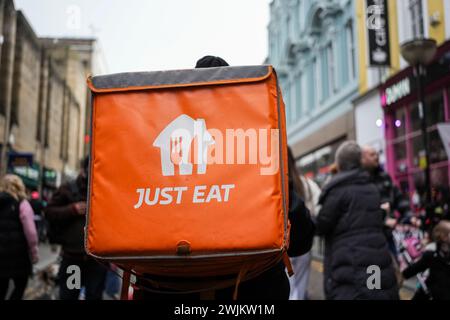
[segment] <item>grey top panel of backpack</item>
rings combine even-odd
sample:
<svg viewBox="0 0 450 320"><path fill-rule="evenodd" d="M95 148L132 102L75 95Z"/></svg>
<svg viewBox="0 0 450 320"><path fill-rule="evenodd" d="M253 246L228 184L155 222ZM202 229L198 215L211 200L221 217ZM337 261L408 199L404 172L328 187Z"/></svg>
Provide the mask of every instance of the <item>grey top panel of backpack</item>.
<svg viewBox="0 0 450 320"><path fill-rule="evenodd" d="M124 89L132 87L146 87L153 86L176 85L203 83L230 80L261 78L267 75L269 71L269 66L265 65L259 66L225 67L206 68L181 70L145 72L121 73L116 74L92 77L92 83L96 89Z"/></svg>

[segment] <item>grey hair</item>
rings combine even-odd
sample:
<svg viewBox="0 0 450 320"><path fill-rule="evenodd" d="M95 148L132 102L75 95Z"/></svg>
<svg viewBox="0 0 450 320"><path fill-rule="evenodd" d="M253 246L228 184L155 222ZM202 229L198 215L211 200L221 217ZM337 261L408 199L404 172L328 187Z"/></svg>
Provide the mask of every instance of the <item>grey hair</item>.
<svg viewBox="0 0 450 320"><path fill-rule="evenodd" d="M354 141L346 141L340 145L336 152L335 159L339 171L349 171L355 169L361 168L361 157L362 151L360 146Z"/></svg>

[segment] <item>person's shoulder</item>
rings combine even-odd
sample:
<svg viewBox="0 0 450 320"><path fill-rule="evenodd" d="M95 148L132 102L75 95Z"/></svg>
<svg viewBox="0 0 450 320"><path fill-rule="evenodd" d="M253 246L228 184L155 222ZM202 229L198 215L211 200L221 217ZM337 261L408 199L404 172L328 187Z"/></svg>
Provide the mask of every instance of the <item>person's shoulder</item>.
<svg viewBox="0 0 450 320"><path fill-rule="evenodd" d="M319 204L323 204L327 199L334 198L339 198L343 196L348 188L345 188L349 185L348 184L336 182L337 181L333 181L333 177L324 187L321 191L319 199Z"/></svg>
<svg viewBox="0 0 450 320"><path fill-rule="evenodd" d="M18 201L17 199L13 197L10 193L2 191L1 193L0 191L0 203L6 203L8 204L12 202L13 203L17 203Z"/></svg>
<svg viewBox="0 0 450 320"><path fill-rule="evenodd" d="M31 207L31 203L28 199L24 198L26 199L22 199L20 202L20 206L23 207L21 206L26 207Z"/></svg>
<svg viewBox="0 0 450 320"><path fill-rule="evenodd" d="M388 172L381 168L379 168L376 172L376 174L372 176L377 180L388 181L392 181L392 179Z"/></svg>
<svg viewBox="0 0 450 320"><path fill-rule="evenodd" d="M305 177L304 180L310 187L316 189L320 189L319 185L312 179L308 178Z"/></svg>
<svg viewBox="0 0 450 320"><path fill-rule="evenodd" d="M72 194L72 191L73 187L71 187L71 181L67 181L67 182L62 183L57 189L53 196L53 197L57 196L64 197L68 197L70 198Z"/></svg>
<svg viewBox="0 0 450 320"><path fill-rule="evenodd" d="M429 250L425 250L427 251L424 251L421 257L422 262L423 261L430 262L435 259L438 258L438 255L436 251Z"/></svg>

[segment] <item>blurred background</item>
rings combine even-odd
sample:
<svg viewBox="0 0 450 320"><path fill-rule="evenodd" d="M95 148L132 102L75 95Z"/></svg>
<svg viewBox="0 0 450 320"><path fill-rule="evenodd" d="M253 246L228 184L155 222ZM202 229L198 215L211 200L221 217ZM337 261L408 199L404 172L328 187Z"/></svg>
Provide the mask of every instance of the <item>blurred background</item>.
<svg viewBox="0 0 450 320"><path fill-rule="evenodd" d="M413 210L421 211L435 193L444 204L449 203L450 101L450 1L442 0L198 0L131 0L127 1L115 0L0 0L0 111L1 173L11 172L20 176L30 192L37 192L41 200L46 201L61 183L76 177L80 161L89 151L90 96L86 83L86 76L122 72L193 68L197 59L207 54L220 56L233 65L273 64L276 69L285 101L288 138L301 173L321 186L330 174L336 149L345 140L356 140L359 144L373 146L380 154L381 164L404 194L408 194ZM49 259L56 255L49 250Z"/></svg>

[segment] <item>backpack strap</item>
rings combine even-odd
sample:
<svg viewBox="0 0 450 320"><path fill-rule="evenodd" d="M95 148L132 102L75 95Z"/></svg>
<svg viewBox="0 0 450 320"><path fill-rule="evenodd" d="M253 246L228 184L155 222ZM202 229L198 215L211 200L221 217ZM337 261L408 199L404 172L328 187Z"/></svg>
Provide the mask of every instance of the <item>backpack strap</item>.
<svg viewBox="0 0 450 320"><path fill-rule="evenodd" d="M248 272L250 270L251 266L250 262L246 262L241 268L237 277L234 291L233 296L233 300L236 301L238 297L238 292L239 286L242 281L242 280Z"/></svg>
<svg viewBox="0 0 450 320"><path fill-rule="evenodd" d="M128 295L129 291L130 281L131 276L130 272L124 270L123 273L121 295L121 300L128 300Z"/></svg>
<svg viewBox="0 0 450 320"><path fill-rule="evenodd" d="M283 261L288 273L289 277L293 276L294 274L293 268L289 257L287 251L284 251L283 256Z"/></svg>

